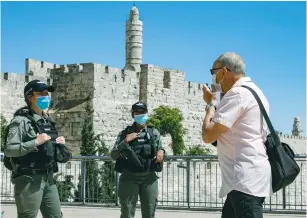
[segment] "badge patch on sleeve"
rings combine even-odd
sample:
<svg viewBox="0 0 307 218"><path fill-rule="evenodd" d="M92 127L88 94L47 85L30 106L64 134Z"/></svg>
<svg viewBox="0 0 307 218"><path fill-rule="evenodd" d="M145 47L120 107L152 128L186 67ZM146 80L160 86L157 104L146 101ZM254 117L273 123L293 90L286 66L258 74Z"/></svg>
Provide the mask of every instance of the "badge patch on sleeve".
<svg viewBox="0 0 307 218"><path fill-rule="evenodd" d="M10 141L16 137L18 133L18 126L13 126L13 127L9 129L8 138L7 136L7 141Z"/></svg>

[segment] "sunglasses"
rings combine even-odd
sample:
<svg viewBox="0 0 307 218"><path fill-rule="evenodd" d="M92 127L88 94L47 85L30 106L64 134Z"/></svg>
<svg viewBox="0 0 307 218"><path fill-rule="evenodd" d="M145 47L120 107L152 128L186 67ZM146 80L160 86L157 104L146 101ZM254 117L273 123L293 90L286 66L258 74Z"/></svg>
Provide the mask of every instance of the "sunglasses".
<svg viewBox="0 0 307 218"><path fill-rule="evenodd" d="M221 68L216 68L210 69L211 75L214 75L216 73L213 71L218 70L219 70L223 68L224 67L219 67ZM226 69L229 71L230 71L227 67Z"/></svg>

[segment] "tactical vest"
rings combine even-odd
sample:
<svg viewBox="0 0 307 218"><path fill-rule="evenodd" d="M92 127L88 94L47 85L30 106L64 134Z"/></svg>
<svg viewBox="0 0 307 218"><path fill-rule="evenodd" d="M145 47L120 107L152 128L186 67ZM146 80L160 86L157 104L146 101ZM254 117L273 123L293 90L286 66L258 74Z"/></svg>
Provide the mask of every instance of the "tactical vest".
<svg viewBox="0 0 307 218"><path fill-rule="evenodd" d="M153 127L147 127L146 133L143 137L135 139L128 144L131 149L125 149L121 152L124 152L126 157L124 158L120 158L116 161L115 170L121 173L124 169L130 172L142 172L153 171L158 172L162 171L162 163L156 163L154 158L155 158L157 151L157 147L156 138L153 132ZM134 132L132 126L128 126L124 131L124 137L129 134Z"/></svg>
<svg viewBox="0 0 307 218"><path fill-rule="evenodd" d="M45 133L52 138L44 144L37 146L38 151L29 153L26 156L8 158L10 163L15 166L11 166L12 170L20 173L21 174L32 174L30 173L25 173L30 171L35 172L32 170L43 170L42 173L46 170L48 171L57 172L58 168L55 158L55 149L56 139L58 136L58 132L53 121L43 118L36 122L35 121L31 112L27 110L23 110L23 111L17 114L17 115L26 117L30 120L35 132L40 134Z"/></svg>

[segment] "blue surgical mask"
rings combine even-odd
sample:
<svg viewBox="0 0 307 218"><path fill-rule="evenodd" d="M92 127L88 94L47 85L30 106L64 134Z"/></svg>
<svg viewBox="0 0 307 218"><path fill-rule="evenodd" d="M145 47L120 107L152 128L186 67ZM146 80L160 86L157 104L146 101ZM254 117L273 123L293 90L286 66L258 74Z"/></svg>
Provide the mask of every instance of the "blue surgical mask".
<svg viewBox="0 0 307 218"><path fill-rule="evenodd" d="M41 96L37 97L37 99L36 103L37 107L38 107L42 110L44 110L48 108L50 103L50 96Z"/></svg>
<svg viewBox="0 0 307 218"><path fill-rule="evenodd" d="M147 114L141 114L139 115L134 115L134 118L135 122L141 125L144 125L147 121L149 119Z"/></svg>

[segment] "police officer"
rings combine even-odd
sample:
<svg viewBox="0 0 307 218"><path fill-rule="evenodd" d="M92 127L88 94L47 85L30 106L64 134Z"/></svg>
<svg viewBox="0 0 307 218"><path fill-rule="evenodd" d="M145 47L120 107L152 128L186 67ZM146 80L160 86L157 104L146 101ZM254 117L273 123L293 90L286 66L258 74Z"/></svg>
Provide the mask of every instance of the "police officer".
<svg viewBox="0 0 307 218"><path fill-rule="evenodd" d="M165 155L165 151L162 147L160 137L160 133L155 129L146 124L148 117L147 112L148 112L146 104L137 101L132 107L132 116L135 122L122 131L118 136L117 140L114 147L111 152L111 157L116 161L115 170L121 173L119 181L119 188L118 193L121 206L121 218L133 218L135 215L136 205L138 200L138 196L140 197L142 218L154 218L155 214L158 192L158 184L156 172L161 172Z"/></svg>
<svg viewBox="0 0 307 218"><path fill-rule="evenodd" d="M58 137L54 123L44 111L48 108L50 101L49 92L54 92L54 87L46 85L43 81L33 80L26 85L24 89L24 95L27 106L20 109L15 112L14 117L10 123L8 128L4 150L5 157L4 161L6 167L12 171L12 182L14 185L14 193L17 210L18 218L37 218L39 208L44 218L58 218L62 217L60 202L58 191L53 179L53 173L58 171L57 159L55 153L56 145L60 145L65 146L65 137Z"/></svg>

